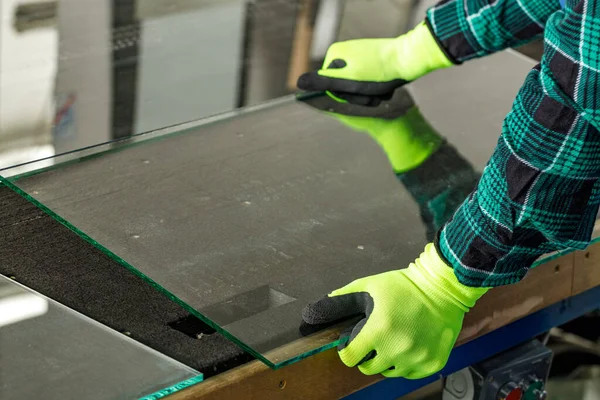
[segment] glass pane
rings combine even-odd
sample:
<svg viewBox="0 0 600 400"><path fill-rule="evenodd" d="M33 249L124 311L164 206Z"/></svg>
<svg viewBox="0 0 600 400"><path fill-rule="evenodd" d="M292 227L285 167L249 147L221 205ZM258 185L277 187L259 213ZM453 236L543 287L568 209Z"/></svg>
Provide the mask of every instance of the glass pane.
<svg viewBox="0 0 600 400"><path fill-rule="evenodd" d="M58 167L12 177L9 183L38 201L126 267L137 270L193 312L272 367L280 366L335 344L335 334L325 333L302 339L300 311L305 304L358 277L407 266L471 190L495 146L503 119L531 63L512 53L503 53L435 74L411 84L410 93L401 89L391 101L376 108L354 107L338 103L319 93L298 101L290 98L216 118L210 123L189 124L57 158ZM403 156L409 146L440 146L427 161L416 163ZM410 171L396 176L394 170Z"/></svg>
<svg viewBox="0 0 600 400"><path fill-rule="evenodd" d="M65 307L0 275L0 398L29 399L39 398L50 399L78 398L95 399L142 397L156 392L172 392L202 381L202 374L92 320Z"/></svg>

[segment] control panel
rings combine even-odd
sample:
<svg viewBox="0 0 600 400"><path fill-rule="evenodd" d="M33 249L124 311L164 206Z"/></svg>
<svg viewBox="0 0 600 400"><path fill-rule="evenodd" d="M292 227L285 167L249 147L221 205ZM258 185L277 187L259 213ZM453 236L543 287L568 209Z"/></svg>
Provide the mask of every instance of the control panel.
<svg viewBox="0 0 600 400"><path fill-rule="evenodd" d="M443 400L545 400L547 396L545 385L552 360L552 351L537 340L533 340L504 352L482 362L460 371L447 377L445 382Z"/></svg>

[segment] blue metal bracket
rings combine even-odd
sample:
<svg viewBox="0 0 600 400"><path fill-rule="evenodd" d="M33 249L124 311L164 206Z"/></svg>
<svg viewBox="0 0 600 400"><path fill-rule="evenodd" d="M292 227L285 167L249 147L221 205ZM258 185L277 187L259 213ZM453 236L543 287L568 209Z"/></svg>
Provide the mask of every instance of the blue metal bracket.
<svg viewBox="0 0 600 400"><path fill-rule="evenodd" d="M566 299L543 309L454 349L445 368L438 375L418 380L409 380L400 378L392 379L386 379L344 398L345 400L388 399L392 400L418 389L437 380L442 376L446 376L483 360L528 340L554 327L565 323L586 313L600 308L600 286L583 293Z"/></svg>

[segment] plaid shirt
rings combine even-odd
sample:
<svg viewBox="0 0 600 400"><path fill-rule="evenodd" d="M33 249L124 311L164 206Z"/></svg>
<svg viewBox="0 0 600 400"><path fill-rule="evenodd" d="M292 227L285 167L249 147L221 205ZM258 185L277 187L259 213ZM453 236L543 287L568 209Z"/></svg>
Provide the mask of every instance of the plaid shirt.
<svg viewBox="0 0 600 400"><path fill-rule="evenodd" d="M429 10L426 19L430 29L450 58L457 63L523 43L543 34L545 42L545 52L542 60L527 76L504 123L497 146L475 189L438 233L435 242L440 252L453 267L460 281L471 286L497 286L516 282L523 277L536 259L546 253L559 250L582 249L588 245L600 203L600 73L600 0L568 0L562 9L559 0L445 0Z"/></svg>

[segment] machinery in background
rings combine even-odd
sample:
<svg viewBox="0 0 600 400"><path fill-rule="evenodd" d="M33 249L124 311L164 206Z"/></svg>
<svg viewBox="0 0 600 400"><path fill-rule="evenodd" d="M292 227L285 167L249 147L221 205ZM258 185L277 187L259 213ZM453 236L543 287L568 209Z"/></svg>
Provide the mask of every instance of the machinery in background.
<svg viewBox="0 0 600 400"><path fill-rule="evenodd" d="M543 344L538 340L531 341L508 350L471 367L463 369L451 375L444 381L443 400L542 400L547 398L551 400L576 400L580 399L593 400L600 399L600 329L600 310L586 314L563 325L551 329L544 337Z"/></svg>
<svg viewBox="0 0 600 400"><path fill-rule="evenodd" d="M551 350L536 339L513 348L484 361L450 375L445 382L443 394L443 400L545 400L547 396L545 385L549 375L553 355Z"/></svg>

